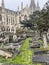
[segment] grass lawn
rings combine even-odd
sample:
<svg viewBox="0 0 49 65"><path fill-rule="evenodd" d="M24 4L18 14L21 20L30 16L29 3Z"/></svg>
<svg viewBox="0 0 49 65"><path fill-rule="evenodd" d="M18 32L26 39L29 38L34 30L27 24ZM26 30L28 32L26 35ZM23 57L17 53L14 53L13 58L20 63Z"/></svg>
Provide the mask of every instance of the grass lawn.
<svg viewBox="0 0 49 65"><path fill-rule="evenodd" d="M16 56L12 59L8 59L4 61L0 61L1 62L8 63L14 63L12 64L16 63L14 64L19 64L32 65L40 65L42 64L34 63L33 64L32 57L34 53L34 51L30 49L29 42L30 38L27 38L24 42L20 49L21 53ZM1 60L2 60L4 59L0 59ZM7 62L5 62L5 61L6 61Z"/></svg>
<svg viewBox="0 0 49 65"><path fill-rule="evenodd" d="M29 42L30 38L27 38L24 42L20 49L21 53L12 59L12 63L23 64L32 64L32 58L33 52L29 47Z"/></svg>
<svg viewBox="0 0 49 65"><path fill-rule="evenodd" d="M30 65L40 65L42 64L34 63L33 64L32 57L34 53L34 51L30 49L29 42L30 38L27 38L24 42L20 49L21 52L22 53L18 55L13 58L11 63L22 64L23 64L27 65L25 64Z"/></svg>

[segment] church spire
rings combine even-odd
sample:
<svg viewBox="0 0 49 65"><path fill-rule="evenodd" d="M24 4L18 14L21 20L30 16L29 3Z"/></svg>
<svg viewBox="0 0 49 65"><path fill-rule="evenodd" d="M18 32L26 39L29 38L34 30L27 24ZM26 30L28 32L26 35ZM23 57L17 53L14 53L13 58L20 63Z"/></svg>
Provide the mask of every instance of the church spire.
<svg viewBox="0 0 49 65"><path fill-rule="evenodd" d="M34 10L35 12L36 8L35 0L31 0L30 8L33 12Z"/></svg>
<svg viewBox="0 0 49 65"><path fill-rule="evenodd" d="M26 8L28 8L28 4L26 4Z"/></svg>
<svg viewBox="0 0 49 65"><path fill-rule="evenodd" d="M18 12L19 10L19 5L18 7Z"/></svg>
<svg viewBox="0 0 49 65"><path fill-rule="evenodd" d="M40 8L38 1L37 2L37 9L39 12Z"/></svg>
<svg viewBox="0 0 49 65"><path fill-rule="evenodd" d="M2 0L2 8L4 8L4 0Z"/></svg>
<svg viewBox="0 0 49 65"><path fill-rule="evenodd" d="M23 8L23 2L21 2L21 11Z"/></svg>
<svg viewBox="0 0 49 65"><path fill-rule="evenodd" d="M2 13L6 12L5 11L4 0L2 0L2 6L1 4L2 9Z"/></svg>
<svg viewBox="0 0 49 65"><path fill-rule="evenodd" d="M19 16L19 5L17 8L17 13Z"/></svg>

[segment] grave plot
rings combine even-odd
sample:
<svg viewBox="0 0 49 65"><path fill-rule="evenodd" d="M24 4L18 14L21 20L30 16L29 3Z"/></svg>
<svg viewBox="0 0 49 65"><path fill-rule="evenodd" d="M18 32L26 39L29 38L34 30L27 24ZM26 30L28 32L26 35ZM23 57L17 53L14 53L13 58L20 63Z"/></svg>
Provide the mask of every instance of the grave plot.
<svg viewBox="0 0 49 65"><path fill-rule="evenodd" d="M30 40L30 48L33 48L31 49L36 48L40 48L40 43L37 41L39 40L37 40L34 38Z"/></svg>
<svg viewBox="0 0 49 65"><path fill-rule="evenodd" d="M49 54L49 50L41 50L35 49L34 52L35 55L40 55L45 54Z"/></svg>
<svg viewBox="0 0 49 65"><path fill-rule="evenodd" d="M49 55L34 55L33 58L33 62L44 63L49 63Z"/></svg>
<svg viewBox="0 0 49 65"><path fill-rule="evenodd" d="M7 60L7 58L11 58L12 57L12 53L11 52L7 52L2 50L0 50L0 56L5 57Z"/></svg>
<svg viewBox="0 0 49 65"><path fill-rule="evenodd" d="M33 44L29 47L32 48L40 48L40 44L36 43L38 44Z"/></svg>
<svg viewBox="0 0 49 65"><path fill-rule="evenodd" d="M8 57L8 58L13 58L21 52L20 50L19 52L19 49L26 38L25 36L20 37L20 35L18 38L16 34L3 32L0 39L1 42L5 42L6 43L2 43L4 44L0 47L0 50L3 50L1 51L7 54L7 55L4 56L7 57L8 54ZM10 56L12 57L9 57L10 53L13 54ZM3 57L4 55L5 54L0 55ZM6 42L7 40L9 42ZM4 36L4 40L3 38ZM9 53L7 53L8 51Z"/></svg>
<svg viewBox="0 0 49 65"><path fill-rule="evenodd" d="M45 63L47 65L49 64L49 50L40 50L36 49L35 51L34 49L33 61L34 62L41 63Z"/></svg>
<svg viewBox="0 0 49 65"><path fill-rule="evenodd" d="M7 33L3 32L0 34L0 47L3 42L4 44L9 42L9 35L8 37Z"/></svg>
<svg viewBox="0 0 49 65"><path fill-rule="evenodd" d="M10 58L12 58L18 54L19 54L20 50L19 52L19 48L22 46L18 43L8 43L7 45L0 49L7 52L12 53L12 57ZM23 43L22 41L21 44Z"/></svg>

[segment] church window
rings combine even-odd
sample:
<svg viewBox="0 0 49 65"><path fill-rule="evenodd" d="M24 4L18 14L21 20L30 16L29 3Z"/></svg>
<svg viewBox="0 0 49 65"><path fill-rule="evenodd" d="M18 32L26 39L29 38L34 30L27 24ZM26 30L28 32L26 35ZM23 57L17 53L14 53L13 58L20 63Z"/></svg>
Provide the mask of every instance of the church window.
<svg viewBox="0 0 49 65"><path fill-rule="evenodd" d="M2 31L5 31L4 25L2 28Z"/></svg>
<svg viewBox="0 0 49 65"><path fill-rule="evenodd" d="M14 18L13 20L13 25L14 23Z"/></svg>
<svg viewBox="0 0 49 65"><path fill-rule="evenodd" d="M15 18L11 17L11 25L15 24L14 23L14 19Z"/></svg>
<svg viewBox="0 0 49 65"><path fill-rule="evenodd" d="M7 31L10 31L10 28L8 26Z"/></svg>
<svg viewBox="0 0 49 65"><path fill-rule="evenodd" d="M8 16L7 18L7 25L8 23Z"/></svg>
<svg viewBox="0 0 49 65"><path fill-rule="evenodd" d="M17 19L15 19L15 25L17 25Z"/></svg>
<svg viewBox="0 0 49 65"><path fill-rule="evenodd" d="M14 28L12 27L11 31L14 31Z"/></svg>

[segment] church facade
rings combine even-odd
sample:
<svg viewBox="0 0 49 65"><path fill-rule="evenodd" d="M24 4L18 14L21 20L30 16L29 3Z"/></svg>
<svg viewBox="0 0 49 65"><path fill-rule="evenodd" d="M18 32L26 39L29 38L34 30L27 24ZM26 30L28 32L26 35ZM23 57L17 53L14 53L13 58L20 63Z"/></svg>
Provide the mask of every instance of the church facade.
<svg viewBox="0 0 49 65"><path fill-rule="evenodd" d="M19 12L19 7L17 12L15 11L10 10L5 8L4 0L2 0L2 3L0 9L0 31L4 31L16 33L16 29L21 27L20 20L22 21L26 19L26 18L29 19L29 15L35 11L37 10L41 10L40 9L38 2L36 7L34 0L31 0L31 3L29 7L28 6L27 4L25 8L23 8L23 1L21 4L21 10Z"/></svg>

